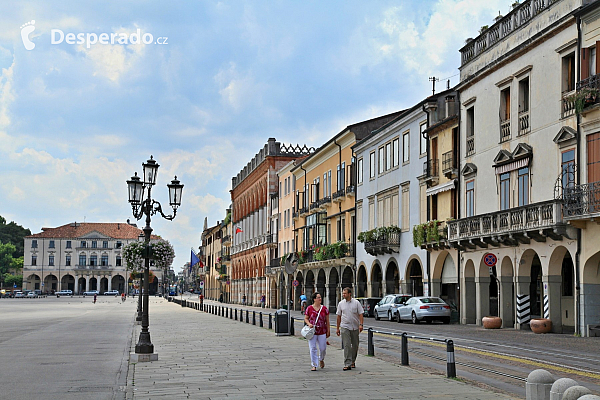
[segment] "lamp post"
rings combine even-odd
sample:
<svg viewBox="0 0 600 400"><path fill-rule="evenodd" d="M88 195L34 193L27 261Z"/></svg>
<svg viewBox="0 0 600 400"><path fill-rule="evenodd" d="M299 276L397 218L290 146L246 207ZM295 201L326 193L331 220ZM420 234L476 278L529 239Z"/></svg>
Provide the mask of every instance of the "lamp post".
<svg viewBox="0 0 600 400"><path fill-rule="evenodd" d="M138 285L139 289L138 300L137 314L136 318L136 322L140 321L141 323L143 314L142 309L142 292L141 283L144 281L141 279L139 279L140 285ZM138 238L138 241L144 241L145 243L145 235L141 232Z"/></svg>
<svg viewBox="0 0 600 400"><path fill-rule="evenodd" d="M143 229L145 242L144 256L145 260L144 276L143 281L142 323L142 327L138 342L135 348L136 355L143 354L152 354L154 351L154 347L150 340L148 311L149 303L149 275L150 259L152 256L152 249L150 243L152 229L150 225L152 215L159 213L164 218L172 221L175 217L177 209L181 204L181 197L183 186L176 177L167 185L169 192L169 203L173 210L173 215L165 215L162 210L161 204L151 198L151 189L156 183L156 177L159 166L151 155L149 160L142 164L143 170L143 182L137 175L137 171L131 179L127 181L129 196L129 201L132 207L133 216L139 221L145 214L146 218L146 224Z"/></svg>

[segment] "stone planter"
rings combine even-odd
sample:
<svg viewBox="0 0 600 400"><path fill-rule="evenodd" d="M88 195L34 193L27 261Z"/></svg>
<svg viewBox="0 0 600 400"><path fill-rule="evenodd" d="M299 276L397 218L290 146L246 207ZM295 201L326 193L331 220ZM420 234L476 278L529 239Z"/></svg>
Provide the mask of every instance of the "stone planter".
<svg viewBox="0 0 600 400"><path fill-rule="evenodd" d="M486 329L497 329L501 328L502 323L502 319L500 317L492 316L487 316L482 318L483 327Z"/></svg>
<svg viewBox="0 0 600 400"><path fill-rule="evenodd" d="M552 329L552 323L550 319L542 318L538 319L532 319L530 322L530 327L532 331L533 332L537 334L542 333L549 333Z"/></svg>

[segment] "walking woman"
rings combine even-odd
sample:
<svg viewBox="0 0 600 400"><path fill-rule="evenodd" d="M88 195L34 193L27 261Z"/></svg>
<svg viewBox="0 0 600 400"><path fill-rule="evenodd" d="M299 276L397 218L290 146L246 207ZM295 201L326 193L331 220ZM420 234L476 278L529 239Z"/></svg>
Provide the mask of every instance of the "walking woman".
<svg viewBox="0 0 600 400"><path fill-rule="evenodd" d="M317 365L324 369L324 360L326 352L327 339L330 335L330 331L329 310L324 306L322 306L322 295L318 292L314 292L311 297L313 302L314 303L306 308L304 322L310 327L315 327L315 334L309 341L309 346L312 366L311 371L317 371ZM318 344L319 350L316 349Z"/></svg>

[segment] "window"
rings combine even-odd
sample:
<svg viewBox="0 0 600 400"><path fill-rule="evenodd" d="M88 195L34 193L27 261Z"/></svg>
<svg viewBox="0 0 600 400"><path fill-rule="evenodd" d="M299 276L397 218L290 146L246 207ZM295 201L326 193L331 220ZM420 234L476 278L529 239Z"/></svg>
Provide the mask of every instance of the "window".
<svg viewBox="0 0 600 400"><path fill-rule="evenodd" d="M32 248L37 248L38 246L37 240L32 240L31 245Z"/></svg>
<svg viewBox="0 0 600 400"><path fill-rule="evenodd" d="M519 196L518 205L520 206L529 205L529 167L525 167L518 170L518 192Z"/></svg>
<svg viewBox="0 0 600 400"><path fill-rule="evenodd" d="M70 241L66 241L66 248L68 249L72 248L71 241L69 240Z"/></svg>
<svg viewBox="0 0 600 400"><path fill-rule="evenodd" d="M86 255L82 254L83 255L79 255L79 266L85 266L86 264Z"/></svg>
<svg viewBox="0 0 600 400"><path fill-rule="evenodd" d="M49 255L48 259L49 265L50 266L54 266L54 255Z"/></svg>
<svg viewBox="0 0 600 400"><path fill-rule="evenodd" d="M119 249L122 247L122 243L121 241L117 241L116 244L116 248Z"/></svg>
<svg viewBox="0 0 600 400"><path fill-rule="evenodd" d="M370 230L374 229L375 225L375 213L374 211L375 205L373 200L372 199L369 203L369 205L368 228Z"/></svg>
<svg viewBox="0 0 600 400"><path fill-rule="evenodd" d="M427 136L424 132L427 128L427 124L425 123L420 125L420 154L425 154L427 150L427 144L428 140Z"/></svg>
<svg viewBox="0 0 600 400"><path fill-rule="evenodd" d="M375 176L375 152L371 152L370 155L370 175L369 173L370 178L374 178Z"/></svg>
<svg viewBox="0 0 600 400"><path fill-rule="evenodd" d="M55 248L55 242L54 240L50 240L49 243L49 248Z"/></svg>
<svg viewBox="0 0 600 400"><path fill-rule="evenodd" d="M500 111L501 121L505 121L510 119L510 87L501 91L501 107Z"/></svg>
<svg viewBox="0 0 600 400"><path fill-rule="evenodd" d="M466 217L470 217L474 216L474 181L472 180L467 182L466 183L466 193L465 197L466 199L465 203L466 209Z"/></svg>
<svg viewBox="0 0 600 400"><path fill-rule="evenodd" d="M384 152L384 147L380 147L378 150L379 156L379 166L378 173L380 174L384 172L385 165Z"/></svg>
<svg viewBox="0 0 600 400"><path fill-rule="evenodd" d="M403 163L405 163L409 162L409 134L408 132L403 134Z"/></svg>
<svg viewBox="0 0 600 400"><path fill-rule="evenodd" d="M500 210L506 210L510 208L510 173L508 172L500 175Z"/></svg>
<svg viewBox="0 0 600 400"><path fill-rule="evenodd" d="M475 150L474 145L474 106L467 109L466 116L466 152L467 156L474 154Z"/></svg>
<svg viewBox="0 0 600 400"><path fill-rule="evenodd" d="M65 260L65 265L67 266L71 266L71 255L66 255Z"/></svg>
<svg viewBox="0 0 600 400"><path fill-rule="evenodd" d="M106 248L104 249L108 248L108 241L103 241L103 248Z"/></svg>
<svg viewBox="0 0 600 400"><path fill-rule="evenodd" d="M391 169L392 165L392 157L391 146L391 142L386 144L385 149L386 163L385 168L386 166L386 171Z"/></svg>
<svg viewBox="0 0 600 400"><path fill-rule="evenodd" d="M570 92L575 90L575 55L576 54L572 53L562 58L562 92Z"/></svg>
<svg viewBox="0 0 600 400"><path fill-rule="evenodd" d="M327 188L328 181L327 176L327 172L323 174L323 197L331 196L330 195L330 193L328 193Z"/></svg>
<svg viewBox="0 0 600 400"><path fill-rule="evenodd" d="M395 167L399 165L400 156L399 149L399 138L397 138L392 141L393 161L393 166Z"/></svg>
<svg viewBox="0 0 600 400"><path fill-rule="evenodd" d="M357 162L357 183L359 184L363 183L363 158L359 158Z"/></svg>
<svg viewBox="0 0 600 400"><path fill-rule="evenodd" d="M97 264L97 255L91 255L90 258L90 264L88 265L92 266L96 266Z"/></svg>
<svg viewBox="0 0 600 400"><path fill-rule="evenodd" d="M92 241L92 246L90 247L94 248L97 248L97 241Z"/></svg>
<svg viewBox="0 0 600 400"><path fill-rule="evenodd" d="M410 197L409 188L408 186L402 189L402 231L408 231L410 227Z"/></svg>
<svg viewBox="0 0 600 400"><path fill-rule="evenodd" d="M563 190L569 188L573 188L575 183L575 160L574 162L575 154L575 150L571 149L562 153L561 167L562 175L562 186Z"/></svg>
<svg viewBox="0 0 600 400"><path fill-rule="evenodd" d="M32 255L31 260L31 264L32 266L36 266L37 264L37 257L36 255Z"/></svg>
<svg viewBox="0 0 600 400"><path fill-rule="evenodd" d="M108 255L102 255L101 258L101 266L108 266Z"/></svg>
<svg viewBox="0 0 600 400"><path fill-rule="evenodd" d="M519 112L525 112L529 111L529 76L520 81L519 82Z"/></svg>
<svg viewBox="0 0 600 400"><path fill-rule="evenodd" d="M116 256L116 266L122 266L121 256L120 258L120 256Z"/></svg>
<svg viewBox="0 0 600 400"><path fill-rule="evenodd" d="M80 247L85 248L86 248L86 241L81 241L80 243Z"/></svg>
<svg viewBox="0 0 600 400"><path fill-rule="evenodd" d="M592 47L594 48L590 48L588 52L589 56L588 60L589 70L589 76L592 76L596 74L596 51L597 51L596 47Z"/></svg>

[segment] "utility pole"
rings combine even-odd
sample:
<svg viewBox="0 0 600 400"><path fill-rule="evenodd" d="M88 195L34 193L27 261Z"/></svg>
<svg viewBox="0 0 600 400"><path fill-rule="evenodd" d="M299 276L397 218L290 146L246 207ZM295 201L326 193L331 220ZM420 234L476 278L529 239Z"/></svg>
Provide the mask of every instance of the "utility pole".
<svg viewBox="0 0 600 400"><path fill-rule="evenodd" d="M439 80L439 79L435 77L429 77L429 81L432 82L432 95L435 95L435 83L440 81Z"/></svg>

